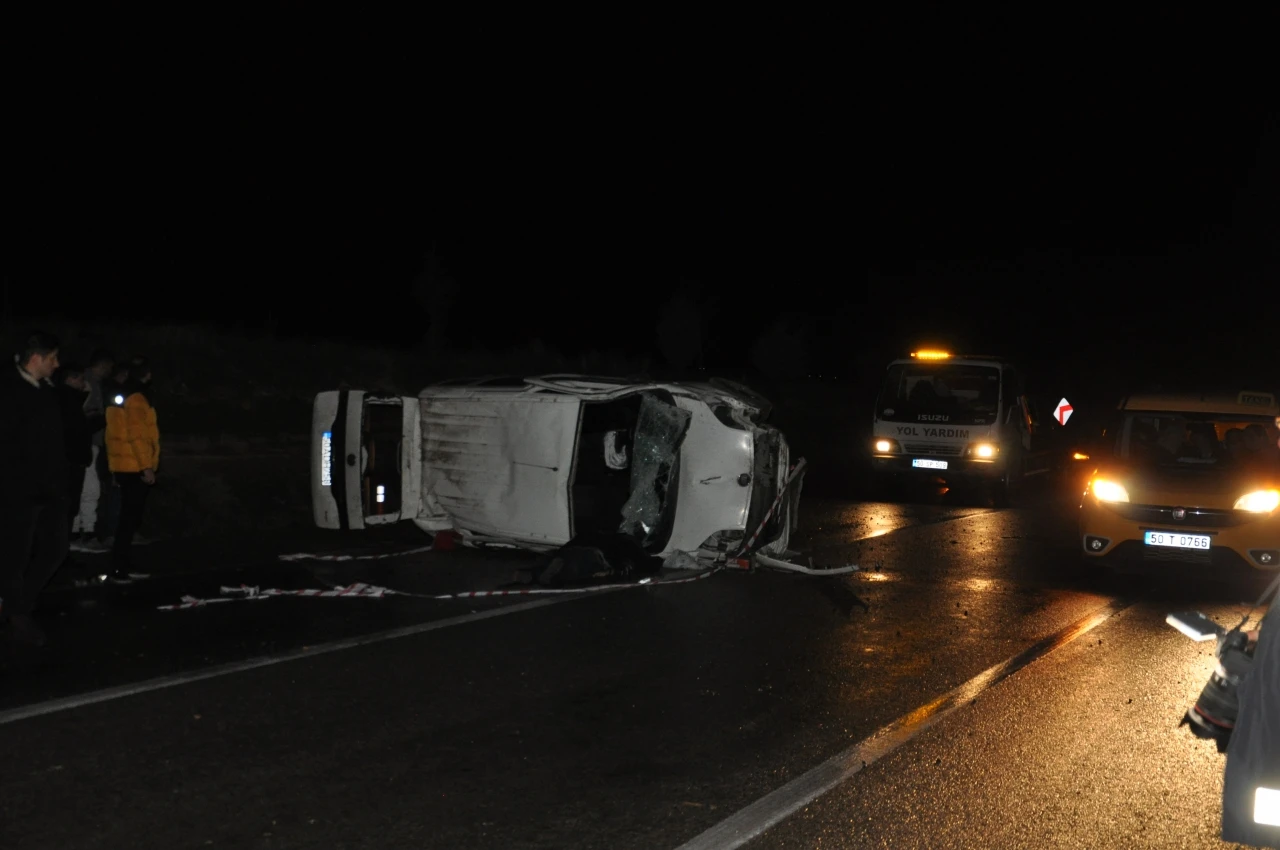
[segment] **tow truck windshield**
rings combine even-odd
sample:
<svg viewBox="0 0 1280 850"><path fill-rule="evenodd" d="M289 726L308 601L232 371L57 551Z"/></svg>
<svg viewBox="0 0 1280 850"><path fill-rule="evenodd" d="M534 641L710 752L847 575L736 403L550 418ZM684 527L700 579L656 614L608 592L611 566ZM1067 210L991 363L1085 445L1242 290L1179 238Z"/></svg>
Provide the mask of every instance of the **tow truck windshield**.
<svg viewBox="0 0 1280 850"><path fill-rule="evenodd" d="M948 363L907 363L890 366L878 402L878 418L888 421L905 422L935 421L962 424L986 424L996 421L1000 396L1000 369L996 366L972 365Z"/></svg>
<svg viewBox="0 0 1280 850"><path fill-rule="evenodd" d="M1280 466L1280 451L1277 447L1278 434L1273 417L1169 412L1145 412L1126 415L1118 452L1123 457L1138 464L1170 468L1211 470L1261 466L1271 467Z"/></svg>

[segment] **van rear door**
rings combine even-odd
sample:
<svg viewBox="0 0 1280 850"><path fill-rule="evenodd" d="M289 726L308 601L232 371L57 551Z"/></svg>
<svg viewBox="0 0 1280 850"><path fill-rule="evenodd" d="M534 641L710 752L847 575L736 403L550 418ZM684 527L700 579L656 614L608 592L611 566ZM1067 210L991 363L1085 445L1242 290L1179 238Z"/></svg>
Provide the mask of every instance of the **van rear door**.
<svg viewBox="0 0 1280 850"><path fill-rule="evenodd" d="M351 389L318 393L313 404L311 482L314 521L319 528L360 529L372 525L392 523L417 516L421 489L421 439L419 399Z"/></svg>

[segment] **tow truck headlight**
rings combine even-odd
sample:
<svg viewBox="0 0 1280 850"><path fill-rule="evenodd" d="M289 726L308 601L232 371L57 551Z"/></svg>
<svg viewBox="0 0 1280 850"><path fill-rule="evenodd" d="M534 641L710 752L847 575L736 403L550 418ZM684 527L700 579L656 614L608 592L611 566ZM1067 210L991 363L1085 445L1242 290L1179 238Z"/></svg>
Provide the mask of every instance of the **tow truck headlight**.
<svg viewBox="0 0 1280 850"><path fill-rule="evenodd" d="M898 450L897 442L889 439L879 438L874 441L873 446L874 450L879 453L896 453Z"/></svg>
<svg viewBox="0 0 1280 850"><path fill-rule="evenodd" d="M970 451L972 456L982 459L991 459L995 457L999 454L999 447L989 443L980 443L972 446Z"/></svg>
<svg viewBox="0 0 1280 850"><path fill-rule="evenodd" d="M1280 490L1261 490L1252 492L1240 497L1234 504L1234 509L1239 510L1258 513L1268 513L1280 506Z"/></svg>
<svg viewBox="0 0 1280 850"><path fill-rule="evenodd" d="M1107 502L1129 502L1129 495L1123 486L1115 482L1103 479L1095 479L1091 486L1094 497L1100 501Z"/></svg>

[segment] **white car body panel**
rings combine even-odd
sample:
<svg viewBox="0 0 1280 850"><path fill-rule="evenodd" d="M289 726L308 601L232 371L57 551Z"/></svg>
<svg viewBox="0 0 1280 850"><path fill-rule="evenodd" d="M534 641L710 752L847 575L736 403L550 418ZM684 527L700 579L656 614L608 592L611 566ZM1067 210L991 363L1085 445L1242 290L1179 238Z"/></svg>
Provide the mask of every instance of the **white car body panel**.
<svg viewBox="0 0 1280 850"><path fill-rule="evenodd" d="M508 536L519 542L560 545L571 539L569 491L581 400L573 396L537 394L478 393L473 397L434 397L429 390L420 395L423 434L422 461L426 513L430 516L447 515L455 527L488 536Z"/></svg>
<svg viewBox="0 0 1280 850"><path fill-rule="evenodd" d="M687 397L677 396L677 405L693 414L682 448L676 519L668 549L695 552L713 533L729 529L744 529L750 504L750 487L739 484L739 476L753 473L754 442L751 432L734 430L722 424L705 404Z"/></svg>

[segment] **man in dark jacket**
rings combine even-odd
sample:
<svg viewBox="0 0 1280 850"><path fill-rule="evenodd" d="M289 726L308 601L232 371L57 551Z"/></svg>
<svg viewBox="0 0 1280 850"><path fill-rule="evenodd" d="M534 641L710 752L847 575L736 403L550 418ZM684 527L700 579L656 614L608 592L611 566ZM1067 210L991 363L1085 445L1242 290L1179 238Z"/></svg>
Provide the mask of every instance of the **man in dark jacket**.
<svg viewBox="0 0 1280 850"><path fill-rule="evenodd" d="M56 389L49 380L58 367L58 340L50 334L35 331L24 340L14 363L0 367L0 621L18 642L43 645L44 635L31 618L36 598L67 554L69 530L66 505L68 476L63 422Z"/></svg>

